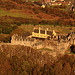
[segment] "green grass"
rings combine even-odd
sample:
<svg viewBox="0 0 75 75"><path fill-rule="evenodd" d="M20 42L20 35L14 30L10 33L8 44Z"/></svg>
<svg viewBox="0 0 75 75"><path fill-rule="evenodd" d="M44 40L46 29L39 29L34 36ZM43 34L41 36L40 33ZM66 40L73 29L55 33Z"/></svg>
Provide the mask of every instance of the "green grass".
<svg viewBox="0 0 75 75"><path fill-rule="evenodd" d="M68 51L71 51L71 48L69 48Z"/></svg>
<svg viewBox="0 0 75 75"><path fill-rule="evenodd" d="M64 27L62 28L59 26L54 27L53 25L38 25L38 23L35 27L42 27L46 29L48 28L50 30L56 30L60 32L61 33L66 34L70 32L71 32L71 30L69 30L70 27ZM33 27L34 28L33 24L20 24L22 25L18 27L22 28L24 31L29 31L31 33L33 31ZM73 31L75 31L75 28L73 28L72 31Z"/></svg>
<svg viewBox="0 0 75 75"><path fill-rule="evenodd" d="M69 53L71 54L75 54L75 53L71 52Z"/></svg>
<svg viewBox="0 0 75 75"><path fill-rule="evenodd" d="M41 48L38 50L44 50L53 51L51 49L45 48Z"/></svg>
<svg viewBox="0 0 75 75"><path fill-rule="evenodd" d="M67 11L69 7L69 4L68 6L67 4L66 9L62 9L65 11Z"/></svg>
<svg viewBox="0 0 75 75"><path fill-rule="evenodd" d="M74 54L75 54L75 53L74 53L70 50L72 49L70 48L67 50L70 51L70 54Z"/></svg>
<svg viewBox="0 0 75 75"><path fill-rule="evenodd" d="M13 19L6 18L8 19L2 21L5 22L13 22L15 20Z"/></svg>
<svg viewBox="0 0 75 75"><path fill-rule="evenodd" d="M21 13L18 13L7 11L0 9L0 17L7 15L7 16L16 17L29 18L34 18L34 15L29 15Z"/></svg>
<svg viewBox="0 0 75 75"><path fill-rule="evenodd" d="M32 35L32 33L34 26L30 24L23 24L20 26L18 27L21 28L25 31L23 32L29 31Z"/></svg>

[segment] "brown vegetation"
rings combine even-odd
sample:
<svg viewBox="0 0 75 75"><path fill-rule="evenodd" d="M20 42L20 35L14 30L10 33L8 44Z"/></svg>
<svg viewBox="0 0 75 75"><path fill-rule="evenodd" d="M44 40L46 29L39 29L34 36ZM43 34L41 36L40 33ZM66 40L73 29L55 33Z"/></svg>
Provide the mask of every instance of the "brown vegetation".
<svg viewBox="0 0 75 75"><path fill-rule="evenodd" d="M20 23L21 24L26 24L26 23L30 24L28 23L32 24L36 23L34 24L39 24L40 21L40 24L49 24L60 25L64 24L62 25L67 25L74 26L75 24L75 14L72 12L65 11L61 10L61 8L66 9L66 6L57 6L48 8L47 6L45 9L44 9L38 6L35 6L34 3L30 2L27 2L19 0L13 0L3 1L1 0L0 3L0 5L1 9L5 9L6 10L17 13L20 13L28 15L36 15L31 17L33 18L27 18L17 17L7 16L8 17L4 16L3 17L2 15L0 24L5 22L2 21L6 20L2 18L5 17L7 17L5 18L11 19L14 21L12 22L6 22L4 23L16 24L14 23L19 24ZM13 11L11 10L16 9ZM16 11L19 10L21 11Z"/></svg>
<svg viewBox="0 0 75 75"><path fill-rule="evenodd" d="M29 74L34 75L38 75L36 74L41 75L59 75L57 74L61 75L59 74L64 75L74 75L75 71L74 73L75 69L75 56L73 55L64 55L63 57L59 58L60 56L58 58L56 62L53 58L54 57L49 56L47 53L47 52L43 54L42 55L43 50L42 52L38 50L35 50L29 47L19 46L12 46L2 45L2 49L1 48L0 46L0 50L0 74L6 75L4 74L13 75L24 75L22 74L27 75L31 75ZM1 50L3 51L2 53ZM54 63L52 62L55 61Z"/></svg>
<svg viewBox="0 0 75 75"><path fill-rule="evenodd" d="M18 30L15 28L17 28L22 24L34 24L32 25L41 24L45 24L52 25L57 26L55 25L63 26L63 25L67 26L67 25L71 26L75 26L75 16L74 12L71 11L69 12L61 10L61 8L64 9L62 8L66 8L66 6L57 6L53 7L51 6L50 8L46 6L46 8L44 9L39 6L37 6L33 3L29 1L29 2L18 0L0 0L0 10L1 12L5 12L7 13L2 13L2 15L0 15L0 33L4 34L8 34L12 33L11 34L16 32L15 29ZM7 39L9 38L10 40L10 37L1 37L4 38L0 40L4 41L8 41ZM12 13L16 13L15 15L15 16L13 15L12 14ZM20 14L21 14L22 17L19 17ZM17 17L16 15L18 14L19 14ZM26 17L23 17L24 16ZM30 17L27 17L28 16ZM17 32L18 34L18 31Z"/></svg>

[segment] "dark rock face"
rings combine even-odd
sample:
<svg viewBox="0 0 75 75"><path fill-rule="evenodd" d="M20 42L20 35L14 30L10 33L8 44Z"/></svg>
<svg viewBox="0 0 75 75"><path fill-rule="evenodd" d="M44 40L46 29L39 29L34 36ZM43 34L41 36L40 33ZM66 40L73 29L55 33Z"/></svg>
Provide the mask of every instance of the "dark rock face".
<svg viewBox="0 0 75 75"><path fill-rule="evenodd" d="M73 45L70 47L72 52L75 53L75 45Z"/></svg>

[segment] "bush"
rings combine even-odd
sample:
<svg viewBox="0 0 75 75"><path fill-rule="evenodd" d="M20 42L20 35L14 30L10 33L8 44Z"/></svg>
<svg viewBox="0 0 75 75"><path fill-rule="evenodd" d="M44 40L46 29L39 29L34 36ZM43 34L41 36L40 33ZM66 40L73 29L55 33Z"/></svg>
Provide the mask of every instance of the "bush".
<svg viewBox="0 0 75 75"><path fill-rule="evenodd" d="M40 13L38 12L38 11L34 13L36 14Z"/></svg>
<svg viewBox="0 0 75 75"><path fill-rule="evenodd" d="M3 28L2 26L2 33L5 34L9 34L13 31L12 27L8 27L4 26Z"/></svg>
<svg viewBox="0 0 75 75"><path fill-rule="evenodd" d="M75 53L75 45L73 45L70 47L72 52Z"/></svg>
<svg viewBox="0 0 75 75"><path fill-rule="evenodd" d="M19 27L15 25L15 26L12 27L13 29L14 30Z"/></svg>

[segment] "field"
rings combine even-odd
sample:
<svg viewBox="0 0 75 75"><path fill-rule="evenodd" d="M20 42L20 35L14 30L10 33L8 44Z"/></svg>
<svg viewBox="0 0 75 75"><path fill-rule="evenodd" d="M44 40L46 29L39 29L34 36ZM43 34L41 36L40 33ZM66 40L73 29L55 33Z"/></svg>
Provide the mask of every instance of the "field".
<svg viewBox="0 0 75 75"><path fill-rule="evenodd" d="M0 25L2 21L3 22L10 23L12 24L13 23L14 25L16 20L16 23L20 23L27 24L27 23L34 24L46 24L61 25L59 26L63 25L68 26L66 25L73 26L75 25L75 14L72 12L67 12L68 6L52 6L48 7L48 6L44 9L34 3L30 2L18 1L20 2L15 1L15 2L11 0L9 2L9 0L5 2L4 0L4 2L1 0L0 3L0 18L1 20Z"/></svg>
<svg viewBox="0 0 75 75"><path fill-rule="evenodd" d="M10 35L6 37L4 36L0 41L8 42L10 39L10 38L12 35L13 34L17 33L21 35L23 33L27 31L31 33L32 35L33 28L36 27L49 28L51 30L60 31L58 32L66 34L72 31L74 31L75 33L75 27L74 29L75 23L75 16L74 12L70 11L69 12L67 11L68 7L69 6L50 6L49 8L47 5L45 9L44 9L34 3L29 1L29 2L22 1L18 0L19 1L15 0L16 1L10 0L4 0L6 1L1 0L0 3L0 31L1 35L5 34Z"/></svg>

